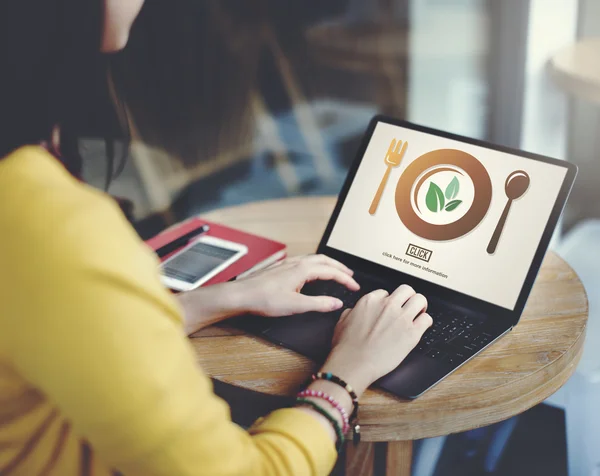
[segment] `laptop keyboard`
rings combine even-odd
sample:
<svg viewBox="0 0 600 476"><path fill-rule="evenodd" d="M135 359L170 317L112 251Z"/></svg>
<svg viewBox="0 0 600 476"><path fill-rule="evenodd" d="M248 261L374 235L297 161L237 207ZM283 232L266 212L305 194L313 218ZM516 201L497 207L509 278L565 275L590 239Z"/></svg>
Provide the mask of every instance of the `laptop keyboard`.
<svg viewBox="0 0 600 476"><path fill-rule="evenodd" d="M421 340L412 353L424 355L433 359L438 359L453 365L459 365L481 350L495 339L493 335L485 332L480 320L466 315L455 309L430 303L427 311L432 317L434 322L431 328L426 331ZM378 288L357 278L362 290L357 292L353 291L334 281L322 281L311 283L304 288L303 293L311 295L326 295L336 297L341 300L346 308L353 308L361 297Z"/></svg>

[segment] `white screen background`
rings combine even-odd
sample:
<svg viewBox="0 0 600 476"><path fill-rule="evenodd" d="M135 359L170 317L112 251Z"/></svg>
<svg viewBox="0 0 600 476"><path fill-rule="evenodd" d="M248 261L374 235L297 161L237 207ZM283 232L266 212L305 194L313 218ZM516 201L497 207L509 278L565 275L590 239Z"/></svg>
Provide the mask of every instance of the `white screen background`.
<svg viewBox="0 0 600 476"><path fill-rule="evenodd" d="M514 309L526 276L566 175L566 168L529 159L380 122L376 127L327 245L360 257L509 309ZM476 157L486 168L491 179L493 190L491 205L483 221L469 234L452 241L440 242L423 239L410 232L399 219L395 206L395 191L399 177L409 164L425 153L444 148L459 149ZM529 189L523 197L513 203L495 254L488 255L486 248L507 202L504 186L507 176L519 169L525 170L531 178ZM376 213L373 217L367 212L385 171L384 159L392 138L409 142L408 148L400 166L393 169ZM383 256L383 252L419 262L405 255L409 243L434 251L428 263L420 263L449 277L445 278Z"/></svg>

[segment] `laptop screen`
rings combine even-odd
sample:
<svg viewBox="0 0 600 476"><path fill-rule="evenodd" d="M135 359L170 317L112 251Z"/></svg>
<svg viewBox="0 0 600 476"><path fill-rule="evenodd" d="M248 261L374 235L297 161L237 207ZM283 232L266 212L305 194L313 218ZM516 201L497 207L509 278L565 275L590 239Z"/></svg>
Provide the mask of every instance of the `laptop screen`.
<svg viewBox="0 0 600 476"><path fill-rule="evenodd" d="M386 123L378 122L328 241L327 246L437 284L510 310L514 309L542 236L567 174L567 168Z"/></svg>

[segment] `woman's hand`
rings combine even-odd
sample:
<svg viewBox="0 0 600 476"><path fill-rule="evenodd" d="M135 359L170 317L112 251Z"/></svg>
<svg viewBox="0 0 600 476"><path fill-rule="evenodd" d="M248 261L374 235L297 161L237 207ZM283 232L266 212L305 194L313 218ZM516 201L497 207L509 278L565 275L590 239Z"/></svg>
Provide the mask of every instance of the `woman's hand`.
<svg viewBox="0 0 600 476"><path fill-rule="evenodd" d="M340 300L326 296L306 296L299 293L307 282L318 280L334 280L355 291L361 288L352 277L353 272L341 263L323 255L312 255L284 260L262 271L237 281L206 287L178 295L178 299L184 311L186 333L191 334L203 328L234 316L246 313L252 313L270 317L275 317L312 311L327 312L341 308L343 304Z"/></svg>
<svg viewBox="0 0 600 476"><path fill-rule="evenodd" d="M306 283L318 280L334 280L354 291L360 290L360 286L353 278L353 272L343 264L333 259L323 255L310 255L287 259L266 269L234 283L243 297L242 302L246 311L268 317L276 317L313 311L322 312L330 312L341 308L343 304L339 299L327 296L307 296L299 293Z"/></svg>
<svg viewBox="0 0 600 476"><path fill-rule="evenodd" d="M323 370L337 375L353 386L359 396L374 382L396 368L416 346L425 332L433 323L431 316L425 313L428 304L425 297L416 293L410 286L402 285L390 295L385 290L378 290L364 296L353 310L346 310L342 315L335 331L332 351Z"/></svg>

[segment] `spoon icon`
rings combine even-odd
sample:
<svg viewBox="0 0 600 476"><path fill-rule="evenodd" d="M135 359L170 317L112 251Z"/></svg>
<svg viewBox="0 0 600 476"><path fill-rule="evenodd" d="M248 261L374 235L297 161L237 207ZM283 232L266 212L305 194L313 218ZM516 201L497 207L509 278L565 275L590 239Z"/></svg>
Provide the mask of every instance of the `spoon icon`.
<svg viewBox="0 0 600 476"><path fill-rule="evenodd" d="M495 252L513 201L523 196L529 188L530 182L530 177L525 171L519 170L511 173L507 178L505 184L505 191L508 201L498 223L487 248L488 254L492 254Z"/></svg>

